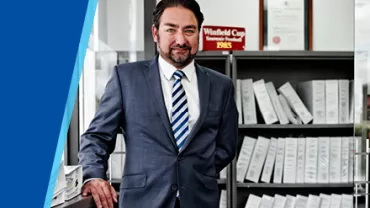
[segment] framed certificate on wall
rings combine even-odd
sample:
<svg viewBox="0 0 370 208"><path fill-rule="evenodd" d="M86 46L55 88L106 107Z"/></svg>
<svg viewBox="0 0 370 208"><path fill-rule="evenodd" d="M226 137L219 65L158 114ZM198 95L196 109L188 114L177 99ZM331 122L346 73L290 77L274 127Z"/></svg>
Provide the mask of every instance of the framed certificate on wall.
<svg viewBox="0 0 370 208"><path fill-rule="evenodd" d="M312 0L260 0L260 50L312 50Z"/></svg>

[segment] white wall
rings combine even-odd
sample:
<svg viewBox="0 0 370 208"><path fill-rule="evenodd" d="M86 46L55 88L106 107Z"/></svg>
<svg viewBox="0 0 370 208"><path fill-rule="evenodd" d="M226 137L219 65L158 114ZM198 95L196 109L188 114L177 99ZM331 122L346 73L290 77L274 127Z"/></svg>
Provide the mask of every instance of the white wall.
<svg viewBox="0 0 370 208"><path fill-rule="evenodd" d="M229 26L242 27L246 27L246 41L245 50L259 50L259 0L197 0L200 6L205 18L203 25ZM202 49L202 42L201 47Z"/></svg>
<svg viewBox="0 0 370 208"><path fill-rule="evenodd" d="M318 51L353 51L354 49L354 0L313 0L313 50Z"/></svg>
<svg viewBox="0 0 370 208"><path fill-rule="evenodd" d="M144 51L144 0L99 0L99 38L107 44L111 48L116 51Z"/></svg>
<svg viewBox="0 0 370 208"><path fill-rule="evenodd" d="M354 50L354 0L313 0L313 50L324 51L350 51ZM197 0L205 17L204 25L210 25L229 26L246 27L246 50L259 50L259 0Z"/></svg>
<svg viewBox="0 0 370 208"><path fill-rule="evenodd" d="M98 26L98 32L100 41L107 43L107 36L108 32L107 27L107 1L105 0L99 0L98 5L98 20L97 18Z"/></svg>

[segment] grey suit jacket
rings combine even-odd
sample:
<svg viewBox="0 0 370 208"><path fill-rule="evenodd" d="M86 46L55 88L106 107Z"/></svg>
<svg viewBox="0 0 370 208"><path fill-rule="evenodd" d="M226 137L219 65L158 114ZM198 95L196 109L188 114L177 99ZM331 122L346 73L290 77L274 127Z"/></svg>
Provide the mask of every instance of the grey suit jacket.
<svg viewBox="0 0 370 208"><path fill-rule="evenodd" d="M161 85L157 57L152 60L125 64L116 66L112 76L107 85L95 116L88 129L82 136L79 155L80 163L83 167L84 180L95 177L106 179L107 161L115 146L116 133L122 129L126 145L126 158L124 171L119 193L119 204L121 208L173 208L175 204L176 194L179 189L182 208L217 208L219 204L219 190L217 180L217 174L232 161L236 153L238 114L234 98L234 87L231 79L215 71L196 64L200 102L200 115L180 153L175 142L164 101Z"/></svg>

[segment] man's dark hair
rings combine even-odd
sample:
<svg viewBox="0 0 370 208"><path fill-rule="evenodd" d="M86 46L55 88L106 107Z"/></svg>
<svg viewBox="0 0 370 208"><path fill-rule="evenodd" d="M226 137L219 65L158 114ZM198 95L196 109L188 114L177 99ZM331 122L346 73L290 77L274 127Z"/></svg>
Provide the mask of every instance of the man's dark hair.
<svg viewBox="0 0 370 208"><path fill-rule="evenodd" d="M153 12L153 19L152 21L154 25L157 29L159 28L160 20L160 18L166 8L175 7L182 7L191 10L194 14L198 22L198 30L200 31L201 26L204 20L204 17L201 11L200 12L200 7L198 3L194 0L161 0L157 5Z"/></svg>

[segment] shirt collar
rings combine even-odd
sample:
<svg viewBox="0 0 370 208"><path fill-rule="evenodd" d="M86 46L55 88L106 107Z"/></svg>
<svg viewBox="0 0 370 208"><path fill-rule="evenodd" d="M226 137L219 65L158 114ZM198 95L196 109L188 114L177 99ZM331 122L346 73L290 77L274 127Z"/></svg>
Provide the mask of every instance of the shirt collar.
<svg viewBox="0 0 370 208"><path fill-rule="evenodd" d="M166 61L159 55L158 58L158 62L160 70L162 70L163 73L167 79L168 80L169 80L173 77L173 73L178 69ZM182 70L185 74L187 79L191 82L193 78L193 76L195 72L195 67L194 60L191 60L193 61L184 68Z"/></svg>

